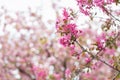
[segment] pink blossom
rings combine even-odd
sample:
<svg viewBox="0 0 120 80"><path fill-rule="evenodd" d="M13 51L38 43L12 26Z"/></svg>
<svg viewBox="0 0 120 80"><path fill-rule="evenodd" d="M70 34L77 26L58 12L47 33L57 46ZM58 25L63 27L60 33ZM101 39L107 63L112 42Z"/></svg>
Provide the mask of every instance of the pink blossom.
<svg viewBox="0 0 120 80"><path fill-rule="evenodd" d="M64 27L65 32L67 32L75 37L78 37L78 30L76 28L76 24L68 24L65 26Z"/></svg>
<svg viewBox="0 0 120 80"><path fill-rule="evenodd" d="M77 0L79 6L80 12L86 15L89 15L90 4L89 4L88 0Z"/></svg>
<svg viewBox="0 0 120 80"><path fill-rule="evenodd" d="M71 73L70 69L68 67L65 71L65 73L66 77L70 77Z"/></svg>
<svg viewBox="0 0 120 80"><path fill-rule="evenodd" d="M73 49L71 50L75 49L75 45L71 44L70 47L70 49Z"/></svg>
<svg viewBox="0 0 120 80"><path fill-rule="evenodd" d="M85 60L86 63L89 63L91 60L88 56Z"/></svg>
<svg viewBox="0 0 120 80"><path fill-rule="evenodd" d="M68 47L70 47L70 53L72 56L75 52L75 45L72 44Z"/></svg>
<svg viewBox="0 0 120 80"><path fill-rule="evenodd" d="M76 0L78 4L81 14L82 13L88 16L90 13L90 9L93 7L98 7L104 11L105 11L103 6L109 4L113 4L111 3L115 2L115 0Z"/></svg>
<svg viewBox="0 0 120 80"><path fill-rule="evenodd" d="M39 80L46 79L47 73L45 69L42 69L36 66L33 66L33 72L35 73L36 79L37 80Z"/></svg>
<svg viewBox="0 0 120 80"><path fill-rule="evenodd" d="M96 37L96 41L97 43L98 49L103 49L105 45L104 45L106 41L106 35L107 34L103 33L102 34Z"/></svg>
<svg viewBox="0 0 120 80"><path fill-rule="evenodd" d="M55 74L57 73L54 74L55 80L61 80L61 78L60 74Z"/></svg>
<svg viewBox="0 0 120 80"><path fill-rule="evenodd" d="M106 48L105 47L104 53L112 55L114 55L115 51L114 49Z"/></svg>
<svg viewBox="0 0 120 80"><path fill-rule="evenodd" d="M83 9L81 6L80 9L81 13L85 14L86 16L90 14L88 10L87 9Z"/></svg>
<svg viewBox="0 0 120 80"><path fill-rule="evenodd" d="M110 64L114 64L114 60L112 59L110 59L109 62Z"/></svg>
<svg viewBox="0 0 120 80"><path fill-rule="evenodd" d="M117 43L117 47L118 45L120 48L120 41L118 41Z"/></svg>
<svg viewBox="0 0 120 80"><path fill-rule="evenodd" d="M114 0L106 0L107 5L108 4L110 4L116 1Z"/></svg>
<svg viewBox="0 0 120 80"><path fill-rule="evenodd" d="M103 6L104 4L104 0L94 0L93 2L95 3L93 4L99 7Z"/></svg>
<svg viewBox="0 0 120 80"><path fill-rule="evenodd" d="M73 55L77 52L73 49L71 49L70 52L71 55Z"/></svg>
<svg viewBox="0 0 120 80"><path fill-rule="evenodd" d="M45 70L41 70L38 72L38 76L43 78L47 77L45 76L47 75Z"/></svg>
<svg viewBox="0 0 120 80"><path fill-rule="evenodd" d="M60 44L62 44L64 46L69 46L70 45L70 41L71 35L66 35L60 38Z"/></svg>
<svg viewBox="0 0 120 80"><path fill-rule="evenodd" d="M66 9L64 7L63 13L64 19L67 20L69 16L69 15Z"/></svg>

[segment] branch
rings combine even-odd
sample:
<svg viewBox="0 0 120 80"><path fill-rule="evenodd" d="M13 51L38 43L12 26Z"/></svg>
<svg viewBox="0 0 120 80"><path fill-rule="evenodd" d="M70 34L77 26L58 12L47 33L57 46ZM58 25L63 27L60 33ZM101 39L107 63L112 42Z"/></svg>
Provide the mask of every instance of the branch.
<svg viewBox="0 0 120 80"><path fill-rule="evenodd" d="M67 67L67 58L65 58L63 63L64 71L64 80L66 80L65 72Z"/></svg>
<svg viewBox="0 0 120 80"><path fill-rule="evenodd" d="M27 76L32 80L36 80L34 79L33 79L31 75L24 70L20 68L17 69L21 72L19 73L21 73Z"/></svg>
<svg viewBox="0 0 120 80"><path fill-rule="evenodd" d="M117 18L112 14L103 6L102 6L108 15L109 15L116 20L120 22L120 20Z"/></svg>
<svg viewBox="0 0 120 80"><path fill-rule="evenodd" d="M90 52L83 48L81 44L78 43L78 41L75 42L79 45L82 50L88 52L88 54L89 54L94 58L95 58L101 62L105 64L111 68L115 70L120 73L120 70L117 69L112 66L103 60L98 57L100 56L94 55Z"/></svg>
<svg viewBox="0 0 120 80"><path fill-rule="evenodd" d="M116 73L118 74L114 76L116 77L113 78L113 80L117 79L116 78L120 73Z"/></svg>

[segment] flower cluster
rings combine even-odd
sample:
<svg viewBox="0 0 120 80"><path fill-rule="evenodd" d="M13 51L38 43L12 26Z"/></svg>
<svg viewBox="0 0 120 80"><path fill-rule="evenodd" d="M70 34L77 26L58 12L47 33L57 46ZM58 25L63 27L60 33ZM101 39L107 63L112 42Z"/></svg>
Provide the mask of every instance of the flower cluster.
<svg viewBox="0 0 120 80"><path fill-rule="evenodd" d="M63 11L63 17L57 20L56 25L57 32L59 32L62 36L60 39L60 43L65 46L69 46L75 43L73 42L75 41L78 36L79 38L79 33L81 33L81 31L77 29L77 25L75 23L71 22L73 20L73 16L71 16L71 8L69 13L65 8Z"/></svg>
<svg viewBox="0 0 120 80"><path fill-rule="evenodd" d="M56 27L58 32L61 33L62 37L60 39L60 43L65 46L67 46L69 47L72 54L72 55L76 55L74 56L79 58L77 58L79 64L77 65L79 66L78 68L75 64L75 69L71 70L66 70L65 72L67 77L70 77L74 79L81 80L76 76L80 75L81 79L100 80L108 80L108 78L104 76L107 76L113 76L112 73L113 73L112 70L114 70L119 73L115 76L116 80L120 74L119 75L120 69L119 67L118 69L119 64L119 60L114 58L116 58L116 56L120 56L118 53L119 51L119 41L120 39L117 31L116 28L118 29L116 22L116 21L120 22L120 20L114 16L112 12L112 8L109 9L107 8L112 6L110 5L116 3L116 6L119 2L119 0L76 0L81 13L82 13L90 17L93 22L95 20L92 18L96 18L96 16L95 16L97 13L94 14L92 10L94 9L98 9L104 13L108 17L109 17L108 19L103 17L97 17L101 19L98 21L102 21L105 23L102 23L100 33L98 33L93 29L91 27L92 25L89 26L90 30L89 31L85 29L85 30L83 29L82 35L80 35L80 31L77 28L77 26L74 22L74 16L73 18L70 12L68 12L65 8L63 11L63 17L60 18L56 23ZM103 77L102 75L98 76L98 73L104 73L104 75ZM75 41L77 45L76 46L74 45ZM81 72L79 71L79 67L81 70ZM104 72L104 69L106 69L106 72ZM75 78L72 77L75 75ZM86 73L81 73L83 72L85 72ZM91 45L94 44L96 45ZM85 67L82 66L84 65ZM79 51L80 50L82 51ZM108 68L109 67L111 68ZM107 72L108 71L110 72Z"/></svg>
<svg viewBox="0 0 120 80"><path fill-rule="evenodd" d="M107 34L103 33L102 34L96 37L96 41L97 43L96 42L98 49L99 50L104 49L106 41L106 35Z"/></svg>
<svg viewBox="0 0 120 80"><path fill-rule="evenodd" d="M102 7L108 4L112 4L111 3L115 2L115 0L77 0L80 10L80 11L86 15L89 15L90 13L90 9L93 7L98 7L102 9L103 11L104 9L104 7Z"/></svg>
<svg viewBox="0 0 120 80"><path fill-rule="evenodd" d="M35 66L33 66L33 72L35 73L36 79L37 80L43 80L44 79L45 80L47 75L46 69L43 69L39 67Z"/></svg>

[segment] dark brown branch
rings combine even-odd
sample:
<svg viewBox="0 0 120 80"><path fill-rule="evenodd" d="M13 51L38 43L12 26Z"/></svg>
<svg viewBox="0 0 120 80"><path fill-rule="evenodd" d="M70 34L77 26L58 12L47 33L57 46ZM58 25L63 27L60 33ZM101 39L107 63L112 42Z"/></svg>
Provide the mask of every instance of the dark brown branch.
<svg viewBox="0 0 120 80"><path fill-rule="evenodd" d="M116 78L120 73L118 72L116 76L115 74L115 78L114 76L113 80L117 79Z"/></svg>
<svg viewBox="0 0 120 80"><path fill-rule="evenodd" d="M27 76L32 80L36 80L34 79L33 79L31 75L24 70L20 68L18 68L19 72Z"/></svg>
<svg viewBox="0 0 120 80"><path fill-rule="evenodd" d="M65 58L63 63L64 71L64 80L66 80L65 72L67 67L67 58Z"/></svg>

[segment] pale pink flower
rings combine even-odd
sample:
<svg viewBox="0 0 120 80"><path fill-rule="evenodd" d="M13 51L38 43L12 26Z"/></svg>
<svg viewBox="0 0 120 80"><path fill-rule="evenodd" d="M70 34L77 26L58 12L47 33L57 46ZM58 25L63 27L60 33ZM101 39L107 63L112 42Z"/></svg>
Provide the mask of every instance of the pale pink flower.
<svg viewBox="0 0 120 80"><path fill-rule="evenodd" d="M105 45L106 39L106 35L107 34L103 33L102 34L96 37L96 41L97 43L98 49L103 49Z"/></svg>
<svg viewBox="0 0 120 80"><path fill-rule="evenodd" d="M111 49L106 47L104 51L104 53L111 55L114 55L115 51L115 49Z"/></svg>
<svg viewBox="0 0 120 80"><path fill-rule="evenodd" d="M66 77L70 77L71 73L70 69L68 67L65 71L65 75Z"/></svg>
<svg viewBox="0 0 120 80"><path fill-rule="evenodd" d="M61 80L61 78L60 74L55 74L57 73L54 74L55 80Z"/></svg>

